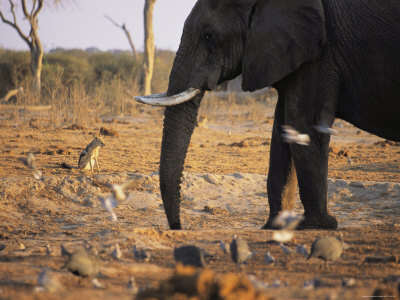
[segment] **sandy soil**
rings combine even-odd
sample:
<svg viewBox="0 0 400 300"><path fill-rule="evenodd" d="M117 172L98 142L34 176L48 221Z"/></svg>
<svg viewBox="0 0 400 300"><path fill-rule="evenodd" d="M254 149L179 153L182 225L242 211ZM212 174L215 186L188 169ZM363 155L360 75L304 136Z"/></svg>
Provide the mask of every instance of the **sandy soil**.
<svg viewBox="0 0 400 300"><path fill-rule="evenodd" d="M269 297L277 299L366 299L377 287L388 288L393 294L400 277L400 144L386 141L362 131L341 120L334 123L340 134L332 138L329 168L329 207L340 223L339 231L299 231L287 246L293 250L296 244L305 244L308 249L316 236L332 236L341 233L351 248L345 250L340 259L326 267L317 260L307 260L299 254L284 255L279 245L271 242L273 232L259 229L265 222L268 211L265 182L268 164L273 111L273 106L266 106L263 121L252 121L250 117L230 118L220 111L196 128L187 157L183 183L182 220L185 231L168 231L158 187L158 172L162 125L162 110L144 107L134 116L103 117L91 128L72 129L68 126L49 127L46 109L12 108L1 106L0 114L0 299L132 299L134 294L126 288L130 275L134 277L140 289L155 287L172 275L174 267L173 250L175 246L195 244L213 256L206 259L207 267L220 275L235 271L235 266L219 247L219 240L229 242L235 234L247 240L254 255L242 271ZM61 243L71 252L80 247L88 241L99 253L101 267L98 279L104 288L95 288L90 280L77 277L63 267L66 260L60 253ZM76 166L80 152L91 140L90 132L99 132L101 127L115 131L118 135L103 137L106 144L99 154L100 173L93 174L75 169L67 170L60 167L62 161ZM115 209L119 221L114 223L97 198L110 194L109 183L121 183L132 179L129 189L130 197ZM38 274L46 268L65 287L60 291L54 293L38 290ZM43 172L44 179L37 181L19 159L26 156L28 152L36 154L36 166ZM137 262L133 254L134 245L151 253L150 262ZM110 256L115 243L119 243L123 254L122 259L116 261ZM275 265L266 265L263 258L268 250L276 259ZM304 288L304 282L319 279L322 285L317 288ZM351 278L355 279L355 284L350 287L341 283ZM249 114L245 107L239 107L238 111L245 116ZM382 261L370 262L367 257L381 257ZM302 209L298 199L296 209L301 214ZM46 245L50 246L50 254L46 254ZM18 109L18 119L14 118Z"/></svg>

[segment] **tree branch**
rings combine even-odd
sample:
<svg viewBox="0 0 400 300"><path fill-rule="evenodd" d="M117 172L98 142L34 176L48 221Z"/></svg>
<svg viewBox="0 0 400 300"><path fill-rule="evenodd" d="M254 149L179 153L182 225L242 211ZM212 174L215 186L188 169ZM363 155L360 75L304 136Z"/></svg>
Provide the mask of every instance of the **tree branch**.
<svg viewBox="0 0 400 300"><path fill-rule="evenodd" d="M33 0L32 8L30 14L30 16L34 16L33 15L37 1L38 0Z"/></svg>
<svg viewBox="0 0 400 300"><path fill-rule="evenodd" d="M13 18L15 26L17 22L16 21L16 16L14 8L15 7L14 3L10 0L9 0L10 6L10 8Z"/></svg>
<svg viewBox="0 0 400 300"><path fill-rule="evenodd" d="M116 22L110 17L106 15L103 16L108 19L111 23L117 27L121 28L123 27Z"/></svg>
<svg viewBox="0 0 400 300"><path fill-rule="evenodd" d="M43 0L39 0L39 2L38 6L33 15L34 19L37 19L38 14L39 14L43 7L44 2Z"/></svg>
<svg viewBox="0 0 400 300"><path fill-rule="evenodd" d="M134 56L135 60L137 59L137 55L135 47L130 34L125 24L121 25L120 25L116 22L110 17L106 15L103 16L108 19L111 23L117 27L122 29L125 33L126 35L131 48L133 56Z"/></svg>
<svg viewBox="0 0 400 300"><path fill-rule="evenodd" d="M26 6L26 2L25 0L21 0L22 5L22 9L25 17L29 19L30 15L29 14ZM10 2L12 1L10 0L9 0Z"/></svg>
<svg viewBox="0 0 400 300"><path fill-rule="evenodd" d="M11 14L12 12L14 22L11 21L6 19L1 11L0 12L0 17L3 22L9 25L15 29L23 40L27 43L30 48L31 44L31 43L28 38L22 31L18 25L16 20L16 16L14 8L14 3L10 0L9 0L11 8Z"/></svg>

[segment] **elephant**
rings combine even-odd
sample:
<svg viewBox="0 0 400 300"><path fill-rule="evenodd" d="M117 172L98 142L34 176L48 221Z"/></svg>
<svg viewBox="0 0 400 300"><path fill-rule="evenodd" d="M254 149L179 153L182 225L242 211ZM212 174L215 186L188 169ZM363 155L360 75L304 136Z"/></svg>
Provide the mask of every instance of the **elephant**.
<svg viewBox="0 0 400 300"><path fill-rule="evenodd" d="M242 90L253 91L269 86L274 87L278 93L271 139L267 187L269 214L264 229L273 229L273 220L282 210L293 210L297 185L304 210L304 218L299 227L303 229L336 229L338 225L337 219L328 212L328 158L330 134L315 130L315 125L324 124L330 129L336 117L342 119L365 131L390 140L400 141L400 1L394 0L198 0L185 21L180 44L175 56L169 79L168 90L163 94L136 97L137 101L153 105L165 106L160 163L160 188L165 211L171 229L181 229L180 212L181 191L180 184L186 154L204 92L214 90L218 85L242 74ZM308 146L295 143L286 143L282 137L286 125L309 136Z"/></svg>

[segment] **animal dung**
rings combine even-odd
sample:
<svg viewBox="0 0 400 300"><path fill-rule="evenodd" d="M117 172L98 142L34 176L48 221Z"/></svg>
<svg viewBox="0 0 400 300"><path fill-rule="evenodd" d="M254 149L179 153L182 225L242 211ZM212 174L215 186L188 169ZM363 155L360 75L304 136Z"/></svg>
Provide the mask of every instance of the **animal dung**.
<svg viewBox="0 0 400 300"><path fill-rule="evenodd" d="M100 132L101 135L106 136L116 137L119 136L118 132L112 129L104 128L106 127L101 127L99 132Z"/></svg>

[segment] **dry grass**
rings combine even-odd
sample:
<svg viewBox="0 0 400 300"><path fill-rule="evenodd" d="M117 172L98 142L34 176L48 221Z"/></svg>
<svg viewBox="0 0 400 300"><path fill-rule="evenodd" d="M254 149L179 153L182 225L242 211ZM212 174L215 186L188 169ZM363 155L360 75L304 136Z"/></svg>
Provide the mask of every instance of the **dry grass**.
<svg viewBox="0 0 400 300"><path fill-rule="evenodd" d="M95 87L90 91L81 80L77 80L68 85L63 82L65 71L62 66L56 66L52 71L52 75L43 82L41 97L37 97L32 87L29 77L24 77L15 70L12 75L14 83L24 88L24 94L18 94L15 108L9 118L17 123L19 119L19 108L38 105L49 105L50 108L44 122L53 127L58 128L72 124L78 124L86 127L90 127L101 118L110 117L134 116L140 112L142 105L135 102L133 97L140 94L138 83L134 80L128 81L123 79L120 75L110 76L105 80L90 84ZM268 118L268 108L276 104L277 92L271 88L254 93L232 92L223 92L207 93L200 108L199 117L207 117L208 121L250 121L256 124L260 124Z"/></svg>
<svg viewBox="0 0 400 300"><path fill-rule="evenodd" d="M271 89L258 93L237 93L233 92L213 93L207 94L203 100L199 113L199 117L207 116L207 119L211 121L251 121L255 124L259 124L265 121L271 115L267 115L270 107L275 105L277 98L276 90Z"/></svg>

